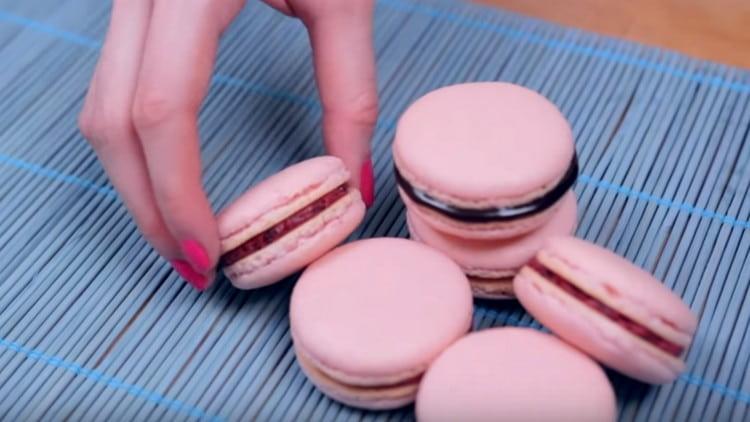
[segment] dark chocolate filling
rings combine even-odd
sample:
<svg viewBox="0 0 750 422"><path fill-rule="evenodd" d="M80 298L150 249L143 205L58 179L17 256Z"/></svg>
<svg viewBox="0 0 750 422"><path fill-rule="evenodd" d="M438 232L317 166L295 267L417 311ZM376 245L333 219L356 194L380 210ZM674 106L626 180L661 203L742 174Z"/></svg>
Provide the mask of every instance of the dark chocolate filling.
<svg viewBox="0 0 750 422"><path fill-rule="evenodd" d="M471 280L475 280L479 282L501 282L512 281L513 277L512 276L504 277L488 277L476 276L468 274L467 273L467 277Z"/></svg>
<svg viewBox="0 0 750 422"><path fill-rule="evenodd" d="M247 240L237 247L225 253L222 257L222 263L225 265L231 265L252 254L264 248L316 216L322 212L347 194L347 189L346 185L341 185L301 209L275 225Z"/></svg>
<svg viewBox="0 0 750 422"><path fill-rule="evenodd" d="M476 209L472 208L465 208L449 204L411 185L402 175L396 166L394 166L395 176L398 184L413 201L456 220L468 223L482 223L506 221L510 221L527 217L541 212L551 207L564 196L576 181L579 169L576 155L574 154L571 164L562 178L554 187L543 195L526 203L517 205Z"/></svg>
<svg viewBox="0 0 750 422"><path fill-rule="evenodd" d="M547 280L560 288L567 293L576 298L591 308L597 311L635 335L650 343L669 354L679 358L685 348L666 339L604 303L595 298L571 283L568 280L554 272L536 259L533 259L528 265Z"/></svg>

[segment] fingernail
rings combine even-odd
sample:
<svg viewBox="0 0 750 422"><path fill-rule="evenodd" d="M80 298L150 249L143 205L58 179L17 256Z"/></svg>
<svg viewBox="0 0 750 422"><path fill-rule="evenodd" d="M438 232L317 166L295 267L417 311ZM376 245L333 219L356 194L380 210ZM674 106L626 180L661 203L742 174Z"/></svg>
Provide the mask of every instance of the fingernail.
<svg viewBox="0 0 750 422"><path fill-rule="evenodd" d="M193 269L199 273L207 273L211 268L209 256L199 242L192 240L184 240L181 244L182 253L193 268Z"/></svg>
<svg viewBox="0 0 750 422"><path fill-rule="evenodd" d="M375 192L374 191L374 182L372 160L368 158L362 165L361 169L360 184L361 185L360 190L365 205L369 208L373 205L374 201Z"/></svg>
<svg viewBox="0 0 750 422"><path fill-rule="evenodd" d="M172 260L170 262L174 268L178 273L182 277L195 288L200 291L204 291L210 284L210 279L206 276L200 273L196 272L188 262L181 260Z"/></svg>

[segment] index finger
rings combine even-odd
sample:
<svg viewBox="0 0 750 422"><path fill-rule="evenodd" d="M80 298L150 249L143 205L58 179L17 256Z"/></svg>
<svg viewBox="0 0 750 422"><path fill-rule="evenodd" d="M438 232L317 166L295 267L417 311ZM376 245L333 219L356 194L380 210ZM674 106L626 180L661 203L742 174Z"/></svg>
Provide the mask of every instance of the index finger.
<svg viewBox="0 0 750 422"><path fill-rule="evenodd" d="M180 245L184 257L198 273L205 274L209 283L220 252L216 221L202 186L197 114L210 82L219 37L224 28L245 2L238 0L233 14L226 10L228 2L182 1L157 1L154 7L134 101L133 116L142 145L156 201L169 230Z"/></svg>
<svg viewBox="0 0 750 422"><path fill-rule="evenodd" d="M324 14L302 17L309 31L313 49L316 77L324 112L323 126L326 149L343 160L352 173L352 180L361 190L366 203L371 204L374 196L370 143L378 112L376 69L373 47L373 12L374 2L367 1L342 2L342 7L328 10Z"/></svg>

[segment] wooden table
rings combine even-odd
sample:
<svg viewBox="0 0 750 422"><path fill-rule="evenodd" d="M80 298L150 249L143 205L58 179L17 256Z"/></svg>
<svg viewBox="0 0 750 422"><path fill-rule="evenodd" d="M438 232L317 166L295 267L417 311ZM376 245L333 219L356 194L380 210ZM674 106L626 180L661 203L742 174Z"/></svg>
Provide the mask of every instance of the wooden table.
<svg viewBox="0 0 750 422"><path fill-rule="evenodd" d="M692 56L743 67L750 68L750 0L477 0L484 3L498 6L505 9L574 27L680 51Z"/></svg>

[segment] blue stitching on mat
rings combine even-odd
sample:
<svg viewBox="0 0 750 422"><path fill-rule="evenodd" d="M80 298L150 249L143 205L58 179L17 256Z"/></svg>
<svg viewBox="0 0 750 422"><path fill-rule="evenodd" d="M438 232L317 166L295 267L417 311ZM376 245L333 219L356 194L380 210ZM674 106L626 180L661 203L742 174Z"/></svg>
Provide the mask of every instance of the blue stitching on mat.
<svg viewBox="0 0 750 422"><path fill-rule="evenodd" d="M379 3L398 10L417 13L468 28L487 31L533 44L542 45L549 48L562 50L589 57L594 57L671 75L698 83L721 87L744 93L750 92L750 84L730 81L718 76L713 76L699 72L691 72L675 67L625 54L619 53L613 51L540 36L536 34L459 15L433 7L402 0L379 0Z"/></svg>
<svg viewBox="0 0 750 422"><path fill-rule="evenodd" d="M16 158L5 154L0 154L0 163L10 165L21 169L26 170L41 176L66 183L95 191L100 194L113 198L117 198L116 192L111 188L107 186L102 186L89 180L68 174L46 167L37 164L22 160Z"/></svg>
<svg viewBox="0 0 750 422"><path fill-rule="evenodd" d="M15 342L0 338L0 346L23 355L30 359L36 360L57 368L63 369L96 382L102 383L112 388L124 391L131 395L143 398L158 405L164 406L177 412L186 414L197 419L206 420L217 422L223 421L223 419L217 416L213 416L194 406L189 405L177 400L171 399L152 391L147 390L133 384L127 383L117 378L109 376L99 371L86 368L76 363L67 361L59 357L48 355L43 352L36 349L29 348Z"/></svg>
<svg viewBox="0 0 750 422"><path fill-rule="evenodd" d="M0 10L0 20L2 20L22 26L50 35L63 39L67 41L93 49L98 49L102 45L100 41L68 31L57 28L48 24L4 11Z"/></svg>
<svg viewBox="0 0 750 422"><path fill-rule="evenodd" d="M732 389L716 383L708 382L694 375L687 373L680 375L679 380L691 385L699 386L705 388L715 391L720 394L741 402L748 404L750 404L750 394L736 389Z"/></svg>
<svg viewBox="0 0 750 422"><path fill-rule="evenodd" d="M750 221L737 219L733 217L701 208L682 202L674 201L594 178L584 174L580 176L579 181L604 189L614 191L620 194L675 209L679 211L720 220L722 223L743 228L750 228ZM575 44L551 40L528 33L473 20L426 6L409 3L399 0L378 0L387 5L403 7L408 4L409 10L430 14L437 18L446 19L465 24L472 23L483 29L495 29L508 36L525 37L535 42L544 42L556 48L572 48ZM213 82L235 87L257 94L297 104L315 110L320 108L319 103L314 99L252 83L242 79L222 74L213 75ZM53 27L44 23L5 12L0 10L0 19L37 30L89 48L98 49L102 45L99 41ZM0 157L0 163L13 165L53 179L59 174L59 179L72 184L102 191L106 195L114 195L114 190L108 187L101 187L89 181L49 169L5 155ZM711 77L697 73L690 74L655 63L629 57L629 63L662 71L681 77L687 77L694 81L730 87L736 85L717 77ZM622 60L630 56L617 55L613 53L588 47L577 46L580 53L595 54L604 58ZM395 119L381 119L377 125L382 128L391 129L395 127ZM739 84L741 89L750 91L750 85Z"/></svg>
<svg viewBox="0 0 750 422"><path fill-rule="evenodd" d="M511 38L556 49L562 50L589 57L595 57L610 61L629 65L666 74L701 84L706 84L744 93L750 92L750 84L728 80L719 76L714 76L700 72L691 72L672 66L613 51L540 36L533 33L470 18L431 7L402 0L377 0L383 5L399 10L417 13L465 27L493 32ZM101 41L57 28L48 24L0 10L0 19L36 30L81 45L94 49L101 48Z"/></svg>
<svg viewBox="0 0 750 422"><path fill-rule="evenodd" d="M581 174L578 179L579 182L591 185L597 188L613 191L618 194L652 203L686 213L696 215L700 217L719 220L721 223L750 230L750 220L739 220L731 216L691 205L685 202L673 201L623 186L597 179L585 174ZM68 174L46 167L22 160L0 153L0 164L8 164L18 168L23 169L44 177L87 189L93 190L101 194L114 199L117 198L117 193L112 187L99 185L89 180Z"/></svg>
<svg viewBox="0 0 750 422"><path fill-rule="evenodd" d="M750 229L750 221L746 220L739 220L731 216L692 205L684 202L674 201L663 198L641 191L636 190L599 179L581 173L578 179L579 181L593 186L599 188L613 191L619 194L641 200L654 203L658 205L674 209L678 211L696 215L706 218L718 220L725 224L740 227L746 229Z"/></svg>

